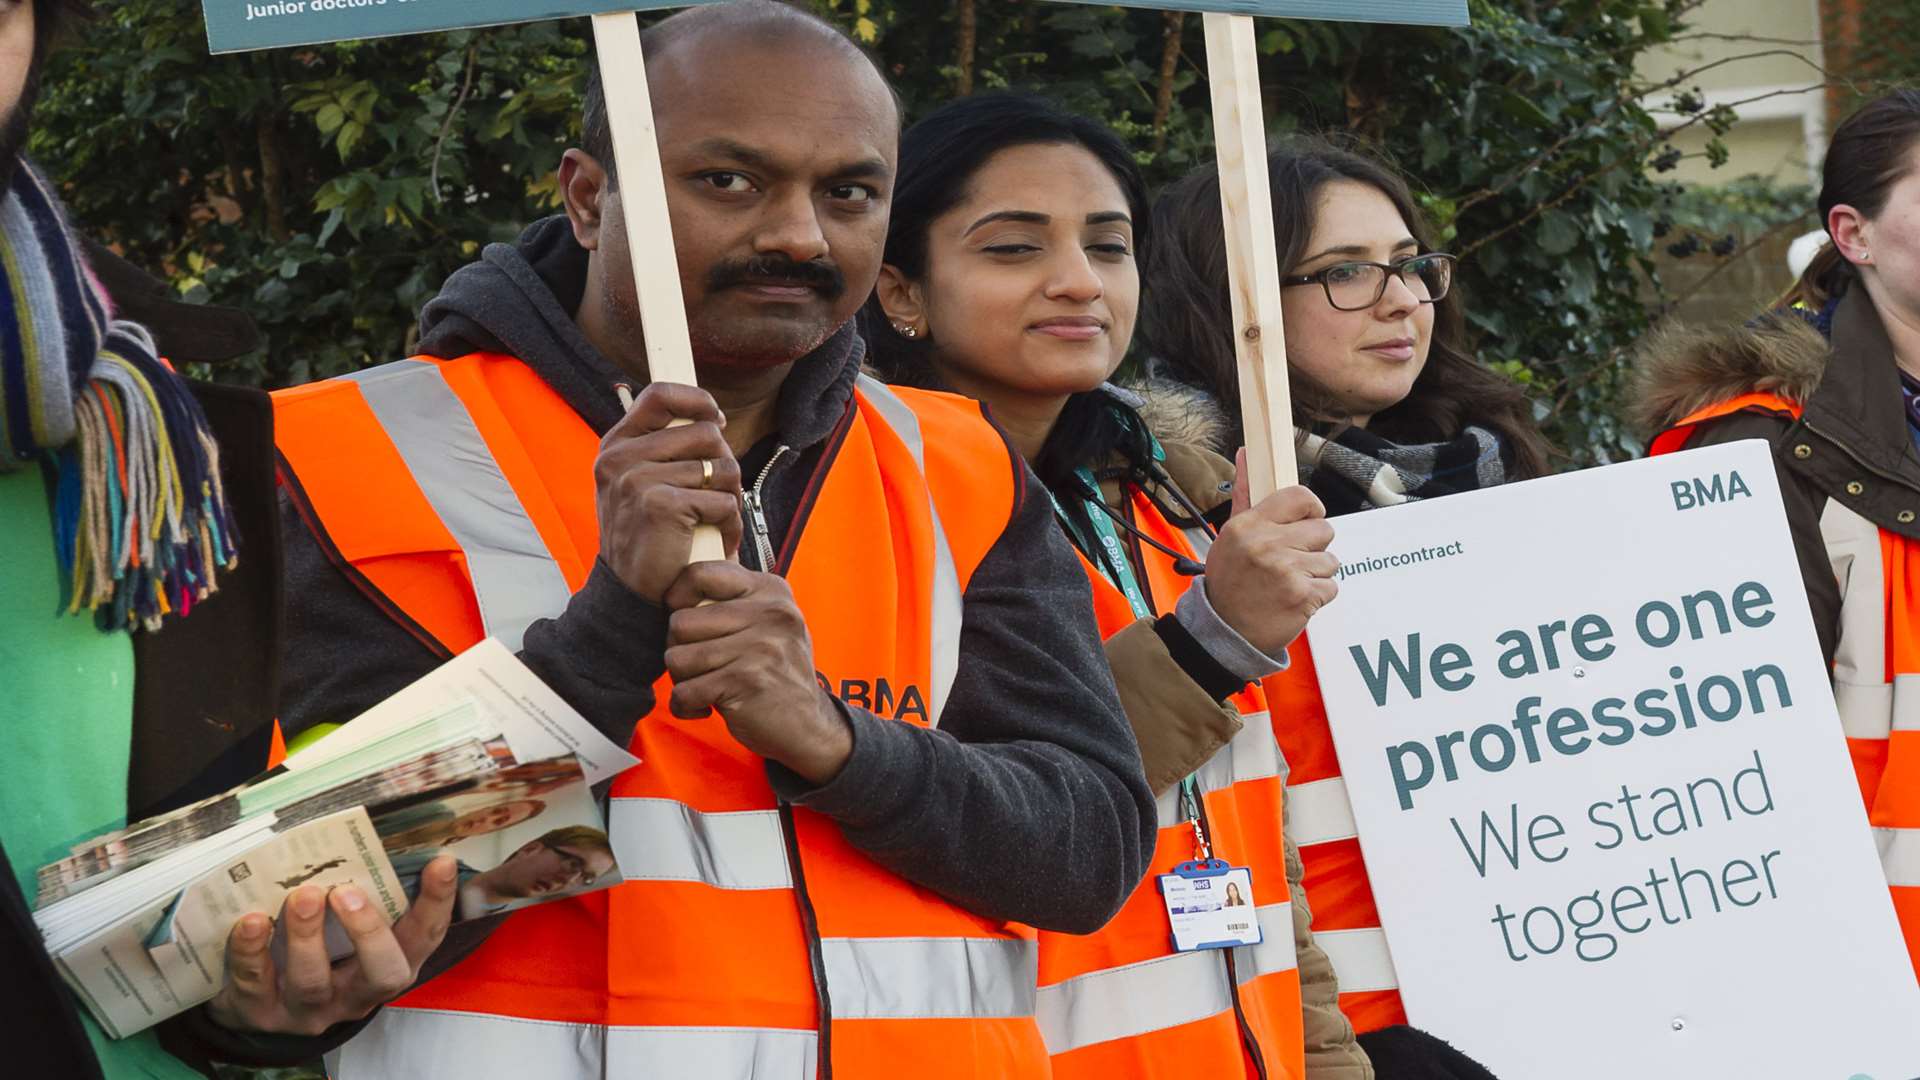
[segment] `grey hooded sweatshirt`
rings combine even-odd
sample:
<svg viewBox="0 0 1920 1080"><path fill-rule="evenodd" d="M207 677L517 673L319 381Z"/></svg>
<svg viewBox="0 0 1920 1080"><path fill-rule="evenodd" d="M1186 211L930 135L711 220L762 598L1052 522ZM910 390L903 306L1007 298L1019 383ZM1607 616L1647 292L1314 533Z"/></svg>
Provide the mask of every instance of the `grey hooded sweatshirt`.
<svg viewBox="0 0 1920 1080"><path fill-rule="evenodd" d="M817 788L770 761L768 776L780 797L833 818L849 841L881 865L977 914L1068 932L1095 931L1117 911L1145 873L1158 836L1155 804L1098 635L1087 580L1056 524L1044 488L1011 450L1003 467L1018 469L1013 519L967 583L958 671L937 731L884 718L857 704L839 701L855 736L853 753L838 777ZM629 380L584 337L573 320L586 286L587 253L575 243L565 217L530 225L515 245L490 244L479 261L456 272L422 312L420 352L448 359L480 351L512 355L528 365L598 433L622 417L614 385ZM280 717L289 739L316 723L346 721L446 660L445 650L407 629L342 571L321 524L283 492L287 609ZM669 612L633 595L602 562L565 609L527 629L521 660L607 735L623 746L654 703L653 683L663 672ZM742 457L743 475L752 479L786 445L764 488L773 549L791 549L815 473L830 465L864 352L851 324L794 366L780 393L776 432ZM238 1063L272 1064L312 1055L345 1040L361 1025L342 1025L316 1040L248 1038L208 1031ZM476 949L497 918L458 924L421 974L428 979ZM753 544L743 544L741 559L754 567Z"/></svg>
<svg viewBox="0 0 1920 1080"><path fill-rule="evenodd" d="M1044 490L1023 466L1013 520L972 577L965 594L960 666L938 731L897 723L842 701L855 736L853 755L839 776L817 789L772 763L769 775L780 796L836 819L851 842L883 865L977 913L1070 932L1097 929L1117 910L1144 872L1157 837L1154 804L1098 638L1086 579L1054 522ZM585 288L586 255L559 216L530 226L516 246L492 244L479 262L456 272L422 314L421 352L449 359L482 350L515 356L530 366L598 432L622 416L613 387L626 378L583 337L572 318ZM314 722L346 720L434 667L443 658L382 612L329 558L319 527L285 499L289 619L280 717L290 737ZM668 612L631 594L602 563L564 611L529 628L521 658L607 735L623 744L654 703L653 684L663 671ZM847 412L863 352L850 325L795 365L780 395L777 431L742 457L743 475L756 477L780 443L790 447L765 482L773 549L787 550L812 477L836 445L835 432ZM740 557L754 564L750 543Z"/></svg>

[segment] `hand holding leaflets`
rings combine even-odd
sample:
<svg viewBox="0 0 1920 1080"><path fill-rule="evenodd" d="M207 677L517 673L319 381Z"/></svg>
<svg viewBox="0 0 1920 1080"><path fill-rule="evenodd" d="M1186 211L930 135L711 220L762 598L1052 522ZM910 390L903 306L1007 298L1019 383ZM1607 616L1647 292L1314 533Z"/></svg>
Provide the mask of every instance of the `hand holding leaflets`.
<svg viewBox="0 0 1920 1080"><path fill-rule="evenodd" d="M453 857L441 856L420 875L419 890L405 914L393 922L390 908L370 902L367 892L351 882L335 889L305 883L287 895L278 921L255 909L234 923L226 942L226 983L207 1005L215 1021L232 1029L317 1034L337 1024L357 1020L409 988L424 963L441 942L451 922L456 892ZM351 957L336 963L329 945L332 918L350 939Z"/></svg>
<svg viewBox="0 0 1920 1080"><path fill-rule="evenodd" d="M205 803L80 844L72 856L42 869L36 920L61 973L110 1035L122 1038L205 1001L216 1020L236 1028L310 1034L364 1015L410 986L451 923L612 884L620 878L590 786L637 762L560 700L499 643L490 639L407 688L268 776Z"/></svg>

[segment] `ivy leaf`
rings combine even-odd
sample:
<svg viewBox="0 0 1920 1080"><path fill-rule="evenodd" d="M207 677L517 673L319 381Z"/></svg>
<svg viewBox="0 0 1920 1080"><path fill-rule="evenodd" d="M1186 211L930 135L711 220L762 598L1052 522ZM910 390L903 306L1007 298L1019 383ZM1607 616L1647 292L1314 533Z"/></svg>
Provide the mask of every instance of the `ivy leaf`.
<svg viewBox="0 0 1920 1080"><path fill-rule="evenodd" d="M1556 210L1543 213L1536 235L1540 250L1548 255L1563 255L1573 250L1580 240L1580 230L1574 219L1568 214Z"/></svg>

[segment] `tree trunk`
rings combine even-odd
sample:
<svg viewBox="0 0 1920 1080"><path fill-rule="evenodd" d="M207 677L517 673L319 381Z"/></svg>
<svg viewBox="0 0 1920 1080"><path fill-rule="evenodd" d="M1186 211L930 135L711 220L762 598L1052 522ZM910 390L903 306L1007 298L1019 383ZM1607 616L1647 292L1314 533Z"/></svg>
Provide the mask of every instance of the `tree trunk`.
<svg viewBox="0 0 1920 1080"><path fill-rule="evenodd" d="M1153 120L1153 150L1157 155L1165 150L1168 134L1168 126L1174 90L1174 84L1181 52L1184 11L1167 11L1163 13L1164 39L1159 68Z"/></svg>
<svg viewBox="0 0 1920 1080"><path fill-rule="evenodd" d="M261 161L260 188L270 233L281 243L291 239L292 234L286 222L283 194L284 167L278 144L275 114L264 109L256 116L256 134Z"/></svg>
<svg viewBox="0 0 1920 1080"><path fill-rule="evenodd" d="M958 39L956 65L958 71L957 90L959 96L968 96L973 92L976 42L976 17L975 0L959 0L958 13Z"/></svg>

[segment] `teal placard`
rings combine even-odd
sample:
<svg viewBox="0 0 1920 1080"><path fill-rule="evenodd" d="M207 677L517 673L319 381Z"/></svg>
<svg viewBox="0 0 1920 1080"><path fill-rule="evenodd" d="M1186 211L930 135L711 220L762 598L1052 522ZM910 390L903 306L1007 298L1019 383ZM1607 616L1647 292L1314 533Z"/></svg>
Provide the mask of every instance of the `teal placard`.
<svg viewBox="0 0 1920 1080"><path fill-rule="evenodd" d="M689 6L709 0L448 0L202 0L210 52L221 53L448 30L589 15L604 12Z"/></svg>
<svg viewBox="0 0 1920 1080"><path fill-rule="evenodd" d="M1074 0L1104 6L1115 4L1169 10L1212 11L1243 15L1318 20L1441 26L1465 26L1469 24L1467 0Z"/></svg>
<svg viewBox="0 0 1920 1080"><path fill-rule="evenodd" d="M215 54L581 16L604 12L686 6L715 0L430 0L202 0L210 51ZM1449 26L1468 25L1467 0L1119 0L1127 6L1309 19ZM1080 0L1110 5L1115 0Z"/></svg>

